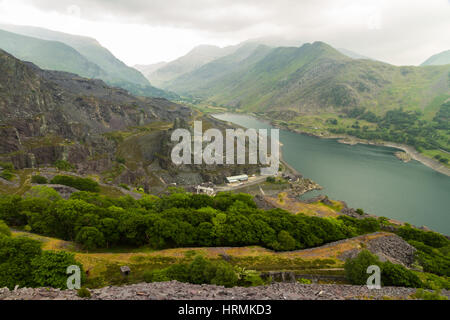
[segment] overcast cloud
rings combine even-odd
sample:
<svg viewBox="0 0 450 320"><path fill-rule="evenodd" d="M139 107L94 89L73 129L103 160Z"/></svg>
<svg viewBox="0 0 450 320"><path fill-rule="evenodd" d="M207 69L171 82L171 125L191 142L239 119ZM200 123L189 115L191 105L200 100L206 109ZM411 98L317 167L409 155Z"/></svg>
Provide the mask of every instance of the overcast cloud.
<svg viewBox="0 0 450 320"><path fill-rule="evenodd" d="M450 49L450 0L444 0L280 0L120 0L0 0L0 22L41 26L50 29L94 37L121 59L130 65L138 63L142 64L174 59L184 54L196 45L207 43L222 46L233 44L252 38L279 36L301 42L324 41L338 48L345 48L373 58L399 65L419 64L433 54Z"/></svg>

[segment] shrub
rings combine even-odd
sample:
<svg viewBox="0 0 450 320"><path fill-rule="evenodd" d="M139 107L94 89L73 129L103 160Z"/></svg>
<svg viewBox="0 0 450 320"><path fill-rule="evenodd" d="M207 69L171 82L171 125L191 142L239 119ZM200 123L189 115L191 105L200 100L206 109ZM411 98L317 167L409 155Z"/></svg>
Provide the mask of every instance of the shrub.
<svg viewBox="0 0 450 320"><path fill-rule="evenodd" d="M34 282L33 282L31 261L36 257L41 256L41 243L38 241L23 237L15 238L8 237L4 235L0 235L0 288L7 287L11 290L17 285L21 287L34 287Z"/></svg>
<svg viewBox="0 0 450 320"><path fill-rule="evenodd" d="M156 282L163 282L170 281L170 278L167 276L166 271L165 269L161 270L156 270L146 271L143 276L145 282L149 283Z"/></svg>
<svg viewBox="0 0 450 320"><path fill-rule="evenodd" d="M9 228L4 221L0 220L0 235L9 236L7 237L11 236L11 232Z"/></svg>
<svg viewBox="0 0 450 320"><path fill-rule="evenodd" d="M62 198L58 192L54 189L50 187L46 186L33 186L24 196L25 199L31 199L35 198L40 199L46 199L50 201L54 201L61 200Z"/></svg>
<svg viewBox="0 0 450 320"><path fill-rule="evenodd" d="M223 262L222 262L217 265L214 278L211 280L211 284L219 285L227 287L232 287L236 285L238 281L238 277L231 265Z"/></svg>
<svg viewBox="0 0 450 320"><path fill-rule="evenodd" d="M62 251L54 252L56 251L44 251L42 254L36 257L31 261L33 282L36 286L43 287L50 287L54 288L67 289L67 280L68 276L66 272L69 266L76 265L80 267L82 276L84 275L81 264L77 263L73 254Z"/></svg>
<svg viewBox="0 0 450 320"><path fill-rule="evenodd" d="M407 241L411 240L424 243L425 245L436 248L440 248L445 246L450 245L450 241L444 236L438 233L430 231L425 231L413 228L409 226L403 226L397 229L397 234L402 238Z"/></svg>
<svg viewBox="0 0 450 320"><path fill-rule="evenodd" d="M416 274L410 270L401 265L391 263L388 261L382 264L382 273L381 278L383 285L388 286L395 286L408 287L419 288L423 286L422 282Z"/></svg>
<svg viewBox="0 0 450 320"><path fill-rule="evenodd" d="M448 298L447 297L440 294L441 292L442 291L438 290L430 292L423 289L418 289L415 294L414 293L411 297L416 299L429 300L448 300Z"/></svg>
<svg viewBox="0 0 450 320"><path fill-rule="evenodd" d="M265 284L263 279L261 278L260 273L254 270L247 270L244 268L235 267L235 271L238 270L237 272L238 278L238 285L241 286L246 287L261 286Z"/></svg>
<svg viewBox="0 0 450 320"><path fill-rule="evenodd" d="M100 191L99 184L91 179L87 178L83 178L67 176L55 176L51 181L52 184L56 184L65 185L71 187L72 187L81 191L85 191L97 193Z"/></svg>
<svg viewBox="0 0 450 320"><path fill-rule="evenodd" d="M268 178L267 176L266 182L271 183L275 183L276 181L275 177L269 176Z"/></svg>
<svg viewBox="0 0 450 320"><path fill-rule="evenodd" d="M83 298L90 298L91 296L91 295L90 291L86 288L80 288L77 292L78 297Z"/></svg>
<svg viewBox="0 0 450 320"><path fill-rule="evenodd" d="M0 162L0 167L4 170L14 171L14 165L12 163L8 162Z"/></svg>
<svg viewBox="0 0 450 320"><path fill-rule="evenodd" d="M122 183L118 185L120 186L120 187L126 190L130 190L129 186L125 184Z"/></svg>
<svg viewBox="0 0 450 320"><path fill-rule="evenodd" d="M448 249L450 248L450 245L444 247L438 248L434 248L425 244L421 242L415 241L407 241L417 249L416 253L416 257L419 263L423 267L423 271L433 273L442 276L450 276L450 257L448 253Z"/></svg>
<svg viewBox="0 0 450 320"><path fill-rule="evenodd" d="M6 169L5 169L0 173L0 177L8 181L11 181L13 179L14 175L10 170Z"/></svg>
<svg viewBox="0 0 450 320"><path fill-rule="evenodd" d="M356 213L360 215L364 215L364 210L359 208L357 210L356 208Z"/></svg>
<svg viewBox="0 0 450 320"><path fill-rule="evenodd" d="M381 281L384 286L398 286L419 288L424 285L415 273L401 265L394 264L390 262L383 263L374 255L367 250L362 250L356 258L347 260L344 266L346 278L354 285L365 285L369 276L367 273L367 268L372 265L376 265L380 267L381 271Z"/></svg>
<svg viewBox="0 0 450 320"><path fill-rule="evenodd" d="M211 284L222 285L228 287L236 286L239 280L238 275L230 264L225 262L215 262L208 260L201 256L197 256L189 263L185 263L175 264L165 269L148 271L144 275L145 282L157 282L175 280L182 282L197 284Z"/></svg>
<svg viewBox="0 0 450 320"><path fill-rule="evenodd" d="M74 169L75 168L72 164L67 161L63 160L59 160L55 162L54 165L58 170L66 171L70 171Z"/></svg>
<svg viewBox="0 0 450 320"><path fill-rule="evenodd" d="M39 175L35 175L33 176L32 177L31 182L34 184L47 184L48 182L47 178L44 177Z"/></svg>
<svg viewBox="0 0 450 320"><path fill-rule="evenodd" d="M302 284L312 284L312 281L310 279L300 278L302 279L299 279L296 281Z"/></svg>

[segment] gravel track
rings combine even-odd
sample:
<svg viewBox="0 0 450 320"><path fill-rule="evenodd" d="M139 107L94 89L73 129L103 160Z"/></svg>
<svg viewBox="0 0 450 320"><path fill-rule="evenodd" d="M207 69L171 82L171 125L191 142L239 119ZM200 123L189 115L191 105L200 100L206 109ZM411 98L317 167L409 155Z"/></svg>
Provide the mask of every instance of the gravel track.
<svg viewBox="0 0 450 320"><path fill-rule="evenodd" d="M157 283L144 283L118 287L107 287L100 289L91 290L91 300L338 300L361 299L408 299L416 290L411 288L385 287L379 290L370 290L365 286L337 285L325 285L315 284L307 285L296 283L276 283L269 286L246 288L239 287L231 288L209 285L194 285L173 281ZM0 290L0 300L80 300L75 291L42 288L36 289L21 288L11 291L5 288ZM444 291L440 293L450 298L450 291Z"/></svg>

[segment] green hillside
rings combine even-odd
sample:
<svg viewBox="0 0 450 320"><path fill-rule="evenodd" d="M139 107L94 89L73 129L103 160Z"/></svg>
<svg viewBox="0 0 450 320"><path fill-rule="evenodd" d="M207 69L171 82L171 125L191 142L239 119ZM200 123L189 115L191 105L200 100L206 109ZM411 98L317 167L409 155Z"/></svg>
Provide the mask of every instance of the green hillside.
<svg viewBox="0 0 450 320"><path fill-rule="evenodd" d="M450 131L440 115L447 114L450 95L450 65L444 66L415 67L409 66L399 67L376 61L349 58L323 42L317 42L299 47L280 47L274 49L262 46L256 47L245 59L237 59L238 51L234 54L214 61L173 81L168 88L182 95L202 99L208 103L237 111L257 113L291 129L318 134L345 134L371 140L393 141L414 146L423 153L444 163L450 151Z"/></svg>
<svg viewBox="0 0 450 320"><path fill-rule="evenodd" d="M150 82L155 85L163 87L169 82L206 64L216 59L231 53L233 48L229 47L224 49L215 46L203 45L195 48L185 55L169 63L146 75Z"/></svg>
<svg viewBox="0 0 450 320"><path fill-rule="evenodd" d="M450 64L450 50L448 50L435 55L434 55L428 59L423 63L422 62L422 66L437 65L445 65Z"/></svg>
<svg viewBox="0 0 450 320"><path fill-rule="evenodd" d="M107 84L125 89L136 95L153 97L161 97L171 99L178 99L177 95L153 87L145 77L137 70L126 65L105 48L100 45L95 39L63 33L36 27L5 25L0 25L1 29L7 30L9 35L8 46L3 45L2 40L0 47L6 51L12 53L21 59L30 61L45 69L65 71L72 72L84 77L97 78L104 80ZM67 55L58 47L56 51L49 43L56 43L64 47L67 52L72 51ZM93 67L103 72L90 72ZM87 62L90 67L87 72L85 71ZM35 43L41 43L37 47Z"/></svg>
<svg viewBox="0 0 450 320"><path fill-rule="evenodd" d="M205 97L212 93L216 87L218 92L223 89L225 93L224 83L227 78L234 74L238 74L246 70L255 63L262 59L272 49L266 46L253 43L243 45L233 53L224 57L215 60L189 73L185 74L166 84L165 88L181 94L200 96Z"/></svg>
<svg viewBox="0 0 450 320"><path fill-rule="evenodd" d="M97 65L91 62L73 48L60 42L43 40L20 35L0 30L0 47L4 50L10 53L19 59L32 62L44 69L51 69L75 73L81 76L91 78L100 78L104 77L108 74Z"/></svg>
<svg viewBox="0 0 450 320"><path fill-rule="evenodd" d="M312 44L305 44L299 48L291 47L269 48L259 47L249 59L236 62L232 59L233 55L214 61L191 73L175 80L168 88L180 94L188 94L204 98L223 106L233 107L248 111L258 112L270 110L291 110L301 113L308 113L334 110L339 113L346 109L356 107L365 107L380 115L389 110L400 107L410 110L420 110L427 112L428 107L435 108L435 98L441 96L441 102L445 102L445 97L450 94L448 77L450 67L432 67L428 68L412 67L398 67L375 61L350 59L325 43L316 42Z"/></svg>

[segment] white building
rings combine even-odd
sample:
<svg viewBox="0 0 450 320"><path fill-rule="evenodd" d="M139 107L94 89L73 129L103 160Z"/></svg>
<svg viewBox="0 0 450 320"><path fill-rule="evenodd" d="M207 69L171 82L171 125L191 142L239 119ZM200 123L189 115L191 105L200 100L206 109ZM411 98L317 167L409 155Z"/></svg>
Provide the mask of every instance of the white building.
<svg viewBox="0 0 450 320"><path fill-rule="evenodd" d="M248 175L241 175L237 176L233 176L229 177L226 178L228 184L229 183L234 183L248 181L249 178Z"/></svg>

